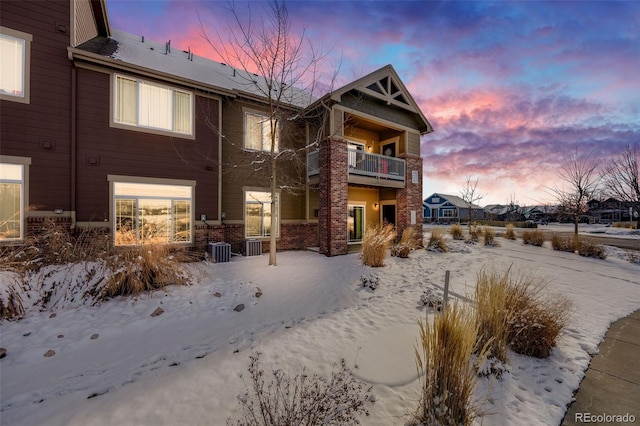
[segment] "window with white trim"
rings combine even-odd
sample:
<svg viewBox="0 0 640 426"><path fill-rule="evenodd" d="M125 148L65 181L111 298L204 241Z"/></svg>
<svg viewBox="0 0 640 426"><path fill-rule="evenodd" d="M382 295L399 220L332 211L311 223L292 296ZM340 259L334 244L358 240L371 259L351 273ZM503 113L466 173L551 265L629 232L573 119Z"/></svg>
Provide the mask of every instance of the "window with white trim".
<svg viewBox="0 0 640 426"><path fill-rule="evenodd" d="M113 119L115 124L130 126L146 129L175 133L189 136L193 136L193 93L132 77L114 74Z"/></svg>
<svg viewBox="0 0 640 426"><path fill-rule="evenodd" d="M455 209L443 209L442 212L442 217L447 218L451 218L455 217Z"/></svg>
<svg viewBox="0 0 640 426"><path fill-rule="evenodd" d="M29 103L29 78L30 48L32 35L3 27L0 27L0 62L0 99L14 101L24 103Z"/></svg>
<svg viewBox="0 0 640 426"><path fill-rule="evenodd" d="M168 244L173 243L191 243L193 223L192 214L193 186L126 182L113 182L114 230L114 245Z"/></svg>
<svg viewBox="0 0 640 426"><path fill-rule="evenodd" d="M21 164L0 163L0 241L14 241L23 239L24 235L24 186L25 166Z"/></svg>
<svg viewBox="0 0 640 426"><path fill-rule="evenodd" d="M275 233L277 238L279 236L280 216L280 207L278 199L273 203L270 192L247 190L245 193L245 236L255 238L271 236L271 216L275 214L276 222L276 226Z"/></svg>
<svg viewBox="0 0 640 426"><path fill-rule="evenodd" d="M244 116L244 147L247 149L270 152L272 140L272 124L275 129L274 152L278 152L280 135L279 126L277 120L273 119L266 115L255 112L251 112L245 111Z"/></svg>

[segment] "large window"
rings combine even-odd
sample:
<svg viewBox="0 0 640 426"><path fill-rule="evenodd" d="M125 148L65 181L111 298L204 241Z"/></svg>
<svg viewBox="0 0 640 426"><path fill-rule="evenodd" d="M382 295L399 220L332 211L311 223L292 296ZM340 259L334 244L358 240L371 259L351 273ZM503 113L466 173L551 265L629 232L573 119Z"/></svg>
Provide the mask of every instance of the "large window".
<svg viewBox="0 0 640 426"><path fill-rule="evenodd" d="M275 204L272 200L270 192L256 191L245 191L245 233L246 237L269 237L271 234L271 217L275 214L276 222L275 236L279 236L279 203L276 198Z"/></svg>
<svg viewBox="0 0 640 426"><path fill-rule="evenodd" d="M23 238L24 208L24 165L18 164L0 163L0 241L8 241L19 240Z"/></svg>
<svg viewBox="0 0 640 426"><path fill-rule="evenodd" d="M193 190L192 186L123 182L113 182L114 208L114 241L116 245L166 244L171 243L190 243L192 239L192 208Z"/></svg>
<svg viewBox="0 0 640 426"><path fill-rule="evenodd" d="M0 62L0 99L9 100L25 103L29 103L29 68L31 35L3 27L0 27Z"/></svg>
<svg viewBox="0 0 640 426"><path fill-rule="evenodd" d="M193 106L192 93L130 77L115 74L114 95L114 123L118 124L159 131L175 133L191 136L193 135Z"/></svg>
<svg viewBox="0 0 640 426"><path fill-rule="evenodd" d="M279 127L277 121L271 120L268 116L253 112L245 112L244 116L245 138L244 148L248 149L271 152L272 134L272 121L275 128L275 138L274 151L278 152L279 146Z"/></svg>

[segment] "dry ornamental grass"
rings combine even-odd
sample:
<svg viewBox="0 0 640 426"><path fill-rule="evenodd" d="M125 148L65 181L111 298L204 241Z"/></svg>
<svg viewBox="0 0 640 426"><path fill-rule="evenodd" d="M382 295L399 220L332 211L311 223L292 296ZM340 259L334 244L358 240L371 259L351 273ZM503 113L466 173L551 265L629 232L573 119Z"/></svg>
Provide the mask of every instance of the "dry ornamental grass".
<svg viewBox="0 0 640 426"><path fill-rule="evenodd" d="M536 229L531 231L524 231L522 235L524 245L528 245L539 246L537 247L543 246L544 242L544 234L540 230Z"/></svg>
<svg viewBox="0 0 640 426"><path fill-rule="evenodd" d="M512 224L507 224L504 238L508 240L516 240L515 230L514 229L514 225Z"/></svg>
<svg viewBox="0 0 640 426"><path fill-rule="evenodd" d="M386 256L386 252L396 235L393 225L386 225L382 227L379 226L367 229L362 242L362 251L361 258L364 265L375 267L379 267L384 266L384 260Z"/></svg>
<svg viewBox="0 0 640 426"><path fill-rule="evenodd" d="M431 251L444 252L448 252L448 247L444 239L444 232L441 230L436 228L431 231L430 237L426 248Z"/></svg>
<svg viewBox="0 0 640 426"><path fill-rule="evenodd" d="M462 226L461 226L457 224L452 224L451 227L450 232L454 240L462 240L464 239L463 230Z"/></svg>

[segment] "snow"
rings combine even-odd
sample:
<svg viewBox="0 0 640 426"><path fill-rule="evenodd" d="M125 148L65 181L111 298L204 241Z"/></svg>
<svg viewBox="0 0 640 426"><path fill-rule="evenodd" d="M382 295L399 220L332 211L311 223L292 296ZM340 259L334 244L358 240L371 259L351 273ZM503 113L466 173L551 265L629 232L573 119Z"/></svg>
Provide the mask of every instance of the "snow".
<svg viewBox="0 0 640 426"><path fill-rule="evenodd" d="M449 297L465 302L473 291L477 272L484 266L519 269L548 280L548 291L566 294L573 303L569 324L549 358L541 360L509 353L509 365L501 380L481 379L475 396L483 403L482 425L523 424L558 425L610 323L640 308L640 265L628 262L620 250L609 248L606 261L551 250L549 243L537 248L498 238L499 248L448 240L449 254L416 249L408 259L388 257L384 268L362 267L358 254L328 258L312 252L279 252L277 267L267 267L267 257L233 257L231 263L200 264L195 271L200 280L189 287L172 287L133 299L118 298L94 307L66 297L57 297L55 307L38 312L38 306L28 305L26 318L0 323L0 346L7 348L7 357L0 361L1 425L128 425L223 424L240 413L236 398L245 390L240 374L246 372L250 354L258 352L264 369L283 368L294 374L305 366L309 372L329 375L343 357L357 378L373 385L374 398L369 417L361 418L364 425L404 425L420 396L413 352L418 336L417 319L435 314L420 301L426 289L441 295L446 269L451 272ZM363 287L361 277L374 275L380 278L376 290ZM0 287L10 280L9 273L0 273ZM159 306L165 311L158 317L149 316ZM232 310L240 302L246 306L242 313ZM50 349L56 352L51 358L42 356ZM72 267L64 273L74 275Z"/></svg>

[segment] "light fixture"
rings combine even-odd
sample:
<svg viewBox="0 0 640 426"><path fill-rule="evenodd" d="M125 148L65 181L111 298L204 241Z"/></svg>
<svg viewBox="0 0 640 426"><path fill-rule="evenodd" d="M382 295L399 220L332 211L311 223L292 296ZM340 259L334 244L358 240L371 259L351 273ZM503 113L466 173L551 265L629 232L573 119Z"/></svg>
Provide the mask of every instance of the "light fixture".
<svg viewBox="0 0 640 426"><path fill-rule="evenodd" d="M374 203L374 209L377 209L378 207L378 203Z"/></svg>

